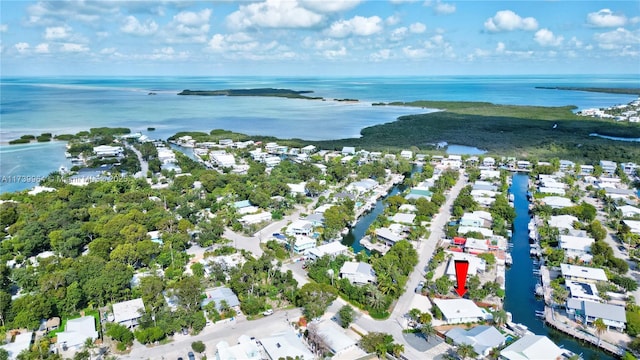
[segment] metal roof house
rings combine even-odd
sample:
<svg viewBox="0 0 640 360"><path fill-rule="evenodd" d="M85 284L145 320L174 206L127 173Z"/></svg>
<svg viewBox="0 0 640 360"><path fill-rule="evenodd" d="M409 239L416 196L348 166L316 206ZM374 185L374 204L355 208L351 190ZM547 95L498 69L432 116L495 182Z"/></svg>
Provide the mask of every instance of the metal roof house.
<svg viewBox="0 0 640 360"><path fill-rule="evenodd" d="M567 309L581 319L588 325L592 325L595 320L599 318L603 320L608 329L613 328L619 331L624 331L626 322L626 316L625 307L617 305L601 303L592 301L572 299L567 299Z"/></svg>
<svg viewBox="0 0 640 360"><path fill-rule="evenodd" d="M560 358L565 351L559 347L548 338L546 336L536 335L526 335L502 350L500 353L500 359L507 360L556 360Z"/></svg>
<svg viewBox="0 0 640 360"><path fill-rule="evenodd" d="M112 305L113 311L113 322L115 322L128 327L134 327L138 325L138 320L142 315L144 311L144 304L142 298L139 298L131 300L118 303Z"/></svg>
<svg viewBox="0 0 640 360"><path fill-rule="evenodd" d="M506 339L504 335L493 326L480 325L468 330L461 328L454 328L446 332L446 337L451 339L455 345L466 344L472 345L476 353L482 356L488 356L492 349L501 346L505 344Z"/></svg>

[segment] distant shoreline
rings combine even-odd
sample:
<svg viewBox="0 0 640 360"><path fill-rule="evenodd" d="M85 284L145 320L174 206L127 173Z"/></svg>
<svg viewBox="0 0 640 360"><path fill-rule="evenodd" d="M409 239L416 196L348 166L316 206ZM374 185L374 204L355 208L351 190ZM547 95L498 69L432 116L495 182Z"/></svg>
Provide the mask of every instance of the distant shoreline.
<svg viewBox="0 0 640 360"><path fill-rule="evenodd" d="M558 90L580 91L593 92L619 94L640 95L640 88L608 88L586 87L569 87L559 86L555 87L541 86L536 86L535 89Z"/></svg>
<svg viewBox="0 0 640 360"><path fill-rule="evenodd" d="M265 88L255 88L251 89L235 89L213 90L190 90L186 89L176 95L187 96L191 95L200 96L247 96L270 97L279 97L299 99L320 100L325 100L321 97L314 97L303 95L304 94L310 94L314 92L309 90L298 91L287 89Z"/></svg>

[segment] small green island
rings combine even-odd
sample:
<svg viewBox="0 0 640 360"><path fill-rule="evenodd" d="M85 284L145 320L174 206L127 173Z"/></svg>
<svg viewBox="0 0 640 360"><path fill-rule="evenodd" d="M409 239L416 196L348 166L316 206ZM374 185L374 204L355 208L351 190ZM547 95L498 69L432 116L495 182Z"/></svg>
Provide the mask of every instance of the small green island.
<svg viewBox="0 0 640 360"><path fill-rule="evenodd" d="M315 97L303 95L313 93L313 91L305 90L299 91L288 89L266 88L254 88L252 89L235 89L213 90L184 90L177 95L215 96L246 96L269 97L280 97L298 99L321 100L324 98L320 97Z"/></svg>

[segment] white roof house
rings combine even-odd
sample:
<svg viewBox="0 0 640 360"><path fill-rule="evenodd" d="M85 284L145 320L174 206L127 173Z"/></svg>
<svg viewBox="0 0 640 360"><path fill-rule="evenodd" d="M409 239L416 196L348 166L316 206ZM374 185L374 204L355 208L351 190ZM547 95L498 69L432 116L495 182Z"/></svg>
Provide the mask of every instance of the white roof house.
<svg viewBox="0 0 640 360"><path fill-rule="evenodd" d="M500 353L501 359L512 360L556 360L565 352L548 338L546 336L536 335L526 335L502 350Z"/></svg>
<svg viewBox="0 0 640 360"><path fill-rule="evenodd" d="M286 234L291 235L303 235L307 236L313 234L313 225L310 221L302 220L297 220L289 225L286 230Z"/></svg>
<svg viewBox="0 0 640 360"><path fill-rule="evenodd" d="M483 165L486 166L494 166L496 162L494 158L492 157L485 157L483 160Z"/></svg>
<svg viewBox="0 0 640 360"><path fill-rule="evenodd" d="M257 224L266 221L270 221L272 218L272 214L269 212L260 212L260 213L245 215L239 219L239 222L243 224L244 225L248 225Z"/></svg>
<svg viewBox="0 0 640 360"><path fill-rule="evenodd" d="M216 287L218 288L205 289L204 294L205 298L201 302L201 306L203 307L212 302L215 302L216 309L221 312L221 306L222 301L225 301L229 307L236 307L240 305L239 299L236 295L230 288L226 287Z"/></svg>
<svg viewBox="0 0 640 360"><path fill-rule="evenodd" d="M236 161L234 155L222 151L220 152L211 152L210 156L213 163L219 167L231 167L235 165Z"/></svg>
<svg viewBox="0 0 640 360"><path fill-rule="evenodd" d="M631 232L635 234L640 234L640 221L634 220L623 220L623 223L628 226L629 226Z"/></svg>
<svg viewBox="0 0 640 360"><path fill-rule="evenodd" d="M245 335L243 335L238 338L238 344L231 346L224 340L219 342L216 346L215 360L261 360L261 354L256 342Z"/></svg>
<svg viewBox="0 0 640 360"><path fill-rule="evenodd" d="M577 281L591 282L606 281L608 280L606 274L603 269L597 268L592 268L574 265L566 264L561 264L561 271L562 275L565 279Z"/></svg>
<svg viewBox="0 0 640 360"><path fill-rule="evenodd" d="M481 310L473 301L466 299L433 299L434 304L439 308L443 315L444 321L448 324L471 323L482 321L486 319L486 313Z"/></svg>
<svg viewBox="0 0 640 360"><path fill-rule="evenodd" d="M376 281L376 276L375 272L370 264L362 262L345 262L342 266L340 270L340 277L348 279L352 283L360 284L375 283Z"/></svg>
<svg viewBox="0 0 640 360"><path fill-rule="evenodd" d="M28 331L23 333L16 335L14 341L4 345L1 345L0 348L1 348L8 352L8 358L12 360L17 359L18 355L24 350L29 349L33 338L33 332Z"/></svg>
<svg viewBox="0 0 640 360"><path fill-rule="evenodd" d="M352 348L356 347L356 341L351 338L347 335L346 330L337 325L334 321L324 320L317 325L318 329L318 334L324 339L330 350L334 355L338 355Z"/></svg>
<svg viewBox="0 0 640 360"><path fill-rule="evenodd" d="M294 358L298 357L304 360L313 360L314 356L301 340L291 329L283 332L275 334L269 337L260 339L260 341L270 359L276 360L281 358L286 359L287 357Z"/></svg>
<svg viewBox="0 0 640 360"><path fill-rule="evenodd" d="M296 240L293 248L294 252L299 254L304 252L316 246L316 240L310 237L302 235L298 235L297 237L296 235Z"/></svg>
<svg viewBox="0 0 640 360"><path fill-rule="evenodd" d="M568 288L570 296L569 300L580 300L603 301L598 294L598 291L596 285L592 283L575 282L570 280L565 280L565 284L566 288Z"/></svg>
<svg viewBox="0 0 640 360"><path fill-rule="evenodd" d="M493 231L490 229L482 227L472 226L468 226L461 225L458 229L458 234L466 234L470 232L476 232L480 233L485 237L489 237L493 236Z"/></svg>
<svg viewBox="0 0 640 360"><path fill-rule="evenodd" d="M300 194L305 195L306 193L306 182L301 182L296 184L292 183L288 183L287 185L289 188L292 195Z"/></svg>
<svg viewBox="0 0 640 360"><path fill-rule="evenodd" d="M624 330L627 321L625 307L620 305L607 304L593 301L569 299L567 302L567 308L573 311L575 315L582 318L587 325L591 325L596 319L601 318L607 327L608 328L614 328L620 331Z"/></svg>
<svg viewBox="0 0 640 360"><path fill-rule="evenodd" d="M581 237L566 235L560 235L559 243L559 247L564 250L567 257L579 257L584 255L590 253L590 249L595 240L596 239L585 237Z"/></svg>
<svg viewBox="0 0 640 360"><path fill-rule="evenodd" d="M339 255L344 254L348 251L348 247L342 244L338 241L328 243L308 250L307 254L308 254L310 258L315 259L319 258L325 255L329 255L330 257L334 257Z"/></svg>
<svg viewBox="0 0 640 360"><path fill-rule="evenodd" d="M446 254L451 256L448 264L446 270L446 274L450 277L456 277L455 262L457 260L465 260L469 262L468 275L470 276L477 275L479 271L483 273L486 269L486 262L482 259L472 254L452 251L445 251Z"/></svg>
<svg viewBox="0 0 640 360"><path fill-rule="evenodd" d="M541 199L541 200L544 204L549 206L552 208L556 209L574 206L575 204L568 198L560 196L548 196Z"/></svg>
<svg viewBox="0 0 640 360"><path fill-rule="evenodd" d="M380 240L385 242L387 245L391 246L397 242L402 240L405 238L399 234L396 233L389 229L389 228L384 227L375 230L376 237Z"/></svg>
<svg viewBox="0 0 640 360"><path fill-rule="evenodd" d="M619 209L622 214L623 217L629 217L640 216L640 209L636 207L628 205L624 205L617 208Z"/></svg>
<svg viewBox="0 0 640 360"><path fill-rule="evenodd" d="M416 215L415 214L401 213L397 213L392 217L391 221L397 223L411 225L413 224L416 217Z"/></svg>
<svg viewBox="0 0 640 360"><path fill-rule="evenodd" d="M120 147L114 146L101 145L93 148L93 152L98 156L101 157L110 157L122 155L123 151L124 150Z"/></svg>
<svg viewBox="0 0 640 360"><path fill-rule="evenodd" d="M95 340L100 336L96 330L96 318L92 316L85 316L79 318L68 320L65 327L65 331L61 332L57 334L57 342L59 346L76 349L76 350L81 349L87 339Z"/></svg>
<svg viewBox="0 0 640 360"><path fill-rule="evenodd" d="M458 345L461 344L467 344L472 345L476 353L482 356L488 356L491 350L494 348L504 345L506 339L504 335L494 327L491 326L481 325L468 330L460 328L454 328L446 332L446 336L452 340L454 344Z"/></svg>
<svg viewBox="0 0 640 360"><path fill-rule="evenodd" d="M137 325L137 320L141 317L144 310L144 304L142 298L139 298L114 304L113 305L113 314L114 320L112 321L128 327L132 327Z"/></svg>
<svg viewBox="0 0 640 360"><path fill-rule="evenodd" d="M550 227L555 227L562 230L563 229L573 229L573 223L575 222L579 222L578 218L572 215L558 215L556 216L551 216L548 223Z"/></svg>
<svg viewBox="0 0 640 360"><path fill-rule="evenodd" d="M413 152L409 150L403 150L402 152L401 150L400 157L401 157L405 159L412 159L413 157Z"/></svg>
<svg viewBox="0 0 640 360"><path fill-rule="evenodd" d="M341 150L342 155L354 155L356 152L355 147L343 147L342 152Z"/></svg>
<svg viewBox="0 0 640 360"><path fill-rule="evenodd" d="M371 179L362 179L364 180L357 181L349 184L346 188L347 191L354 191L360 194L364 193L371 190L375 188L378 184L375 180Z"/></svg>

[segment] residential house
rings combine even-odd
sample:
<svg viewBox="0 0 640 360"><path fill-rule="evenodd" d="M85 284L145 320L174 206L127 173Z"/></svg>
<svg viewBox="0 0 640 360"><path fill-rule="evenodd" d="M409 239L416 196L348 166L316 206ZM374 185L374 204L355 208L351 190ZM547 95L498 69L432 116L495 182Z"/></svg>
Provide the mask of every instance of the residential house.
<svg viewBox="0 0 640 360"><path fill-rule="evenodd" d="M324 226L324 214L322 213L314 213L309 215L304 219L304 220L311 222L314 227L319 227Z"/></svg>
<svg viewBox="0 0 640 360"><path fill-rule="evenodd" d="M548 222L549 226L558 228L561 231L565 229L574 229L573 225L575 222L579 222L578 218L572 215L558 215L556 216L551 216Z"/></svg>
<svg viewBox="0 0 640 360"><path fill-rule="evenodd" d="M549 206L553 209L558 209L575 206L575 204L568 198L560 196L547 196L541 199L540 198L540 202L545 205Z"/></svg>
<svg viewBox="0 0 640 360"><path fill-rule="evenodd" d="M288 183L287 186L289 187L291 195L295 196L299 194L301 195L305 195L307 194L306 187L306 182L301 182L297 184L292 183Z"/></svg>
<svg viewBox="0 0 640 360"><path fill-rule="evenodd" d="M516 167L519 169L530 169L531 167L531 163L528 161L522 160L520 160L516 162Z"/></svg>
<svg viewBox="0 0 640 360"><path fill-rule="evenodd" d="M469 267L467 272L468 276L476 275L485 271L486 269L486 262L482 259L472 254L453 251L445 251L448 257L450 256L445 272L451 279L455 279L456 275L455 262L456 261L464 260L469 262Z"/></svg>
<svg viewBox="0 0 640 360"><path fill-rule="evenodd" d="M356 342L348 334L346 330L339 326L336 322L328 320L324 320L317 324L318 334L325 342L329 349L334 355L335 359L345 352L353 349L357 349ZM366 355L365 351L360 351L362 356ZM349 352L350 356L353 353Z"/></svg>
<svg viewBox="0 0 640 360"><path fill-rule="evenodd" d="M312 154L316 151L316 147L313 145L308 145L302 148L301 147L301 152L308 155Z"/></svg>
<svg viewBox="0 0 640 360"><path fill-rule="evenodd" d="M17 334L14 338L14 341L3 345L0 345L0 349L4 349L8 354L8 359L12 360L16 360L21 352L30 348L34 337L34 332L29 331Z"/></svg>
<svg viewBox="0 0 640 360"><path fill-rule="evenodd" d="M408 200L412 199L416 199L423 198L430 200L433 194L432 192L427 189L429 188L419 187L415 187L410 190L409 194L404 197Z"/></svg>
<svg viewBox="0 0 640 360"><path fill-rule="evenodd" d="M561 358L565 350L559 347L548 338L546 336L536 335L526 335L500 351L500 359L505 360L557 360Z"/></svg>
<svg viewBox="0 0 640 360"><path fill-rule="evenodd" d="M113 311L113 322L123 325L129 328L134 327L138 325L138 321L142 316L144 312L144 304L142 298L139 298L131 300L118 303L112 305Z"/></svg>
<svg viewBox="0 0 640 360"><path fill-rule="evenodd" d="M231 346L224 340L219 342L216 346L215 360L261 360L262 357L256 341L245 335L243 335L238 338L238 344Z"/></svg>
<svg viewBox="0 0 640 360"><path fill-rule="evenodd" d="M590 249L596 239L585 237L581 237L566 235L559 235L559 242L558 246L563 249L566 257L570 258L581 257L587 254L590 254Z"/></svg>
<svg viewBox="0 0 640 360"><path fill-rule="evenodd" d="M237 163L233 154L226 153L225 151L212 151L210 154L211 161L215 166L223 168L228 168L232 167Z"/></svg>
<svg viewBox="0 0 640 360"><path fill-rule="evenodd" d="M215 306L218 311L221 311L221 305L224 300L230 308L238 308L240 305L239 299L233 292L230 288L224 287L218 287L216 288L206 289L204 293L205 298L201 302L201 307L204 307L211 302L215 302Z"/></svg>
<svg viewBox="0 0 640 360"><path fill-rule="evenodd" d="M458 235L462 235L466 234L470 232L477 232L483 235L483 237L489 237L493 236L493 231L490 229L482 227L470 226L459 226L458 229Z"/></svg>
<svg viewBox="0 0 640 360"><path fill-rule="evenodd" d="M348 279L352 284L361 284L376 283L376 276L375 272L370 264L362 262L345 262L342 266L340 270L340 277Z"/></svg>
<svg viewBox="0 0 640 360"><path fill-rule="evenodd" d="M607 281L608 279L603 269L597 268L593 268L580 266L567 264L563 263L561 266L561 271L562 275L565 279L580 282L595 283L599 281Z"/></svg>
<svg viewBox="0 0 640 360"><path fill-rule="evenodd" d="M484 166L491 167L495 166L496 162L495 158L491 157L485 157L482 162L483 167Z"/></svg>
<svg viewBox="0 0 640 360"><path fill-rule="evenodd" d="M297 220L289 225L286 230L286 234L291 236L298 235L310 236L313 232L313 225L310 221L304 220Z"/></svg>
<svg viewBox="0 0 640 360"><path fill-rule="evenodd" d="M638 216L640 216L640 209L636 207L628 205L624 205L617 208L621 213L623 218L632 218Z"/></svg>
<svg viewBox="0 0 640 360"><path fill-rule="evenodd" d="M383 241L387 246L391 246L395 244L397 242L404 239L404 236L403 236L398 233L394 232L390 229L385 227L381 228L379 228L375 230L375 234L378 240Z"/></svg>
<svg viewBox="0 0 640 360"><path fill-rule="evenodd" d="M600 160L600 165L602 169L603 173L605 173L609 175L614 175L617 167L617 163L612 161L606 160Z"/></svg>
<svg viewBox="0 0 640 360"><path fill-rule="evenodd" d="M571 161L567 160L560 160L559 163L559 170L564 172L573 171L575 168L575 163Z"/></svg>
<svg viewBox="0 0 640 360"><path fill-rule="evenodd" d="M270 221L272 220L272 214L269 212L261 212L259 213L246 215L240 218L239 221L243 226L259 224L260 223Z"/></svg>
<svg viewBox="0 0 640 360"><path fill-rule="evenodd" d="M605 191L605 195L610 198L614 200L633 198L637 196L635 191L631 189L614 188L608 187L604 189Z"/></svg>
<svg viewBox="0 0 640 360"><path fill-rule="evenodd" d="M623 220L622 222L630 228L630 232L634 234L640 235L640 221L636 220Z"/></svg>
<svg viewBox="0 0 640 360"><path fill-rule="evenodd" d="M355 155L356 152L355 147L343 147L341 154L346 156L347 155Z"/></svg>
<svg viewBox="0 0 640 360"><path fill-rule="evenodd" d="M391 221L395 223L410 225L413 225L415 220L416 216L415 214L407 213L397 213L392 217Z"/></svg>
<svg viewBox="0 0 640 360"><path fill-rule="evenodd" d="M565 286L569 291L569 299L576 300L585 300L598 302L602 301L599 295L596 285L592 283L577 282L569 280L565 280Z"/></svg>
<svg viewBox="0 0 640 360"><path fill-rule="evenodd" d="M324 244L314 248L308 250L307 253L310 259L314 260L320 258L325 255L327 255L333 258L339 255L348 253L349 248L337 241L329 243Z"/></svg>
<svg viewBox="0 0 640 360"><path fill-rule="evenodd" d="M57 333L57 344L64 350L68 349L79 350L83 347L87 339L96 340L99 336L99 335L96 329L96 318L92 316L84 316L76 319L66 320L65 331Z"/></svg>
<svg viewBox="0 0 640 360"><path fill-rule="evenodd" d="M594 170L594 166L592 165L581 165L580 168L580 175L585 176L593 174Z"/></svg>
<svg viewBox="0 0 640 360"><path fill-rule="evenodd" d="M493 179L499 179L500 177L500 171L498 170L482 169L480 173L480 179L484 180Z"/></svg>
<svg viewBox="0 0 640 360"><path fill-rule="evenodd" d="M405 159L410 160L413 158L413 152L408 150L403 150L402 152L401 150L400 157L401 157Z"/></svg>
<svg viewBox="0 0 640 360"><path fill-rule="evenodd" d="M347 191L351 191L355 192L359 194L362 194L374 189L378 184L375 180L371 179L362 179L364 180L357 181L349 184L346 188Z"/></svg>
<svg viewBox="0 0 640 360"><path fill-rule="evenodd" d="M620 166L621 167L623 172L629 176L631 176L635 175L637 170L639 166L638 164L629 162L624 162L626 163L621 163Z"/></svg>
<svg viewBox="0 0 640 360"><path fill-rule="evenodd" d="M275 153L278 147L278 144L274 142L268 142L264 147L265 151L269 153Z"/></svg>
<svg viewBox="0 0 640 360"><path fill-rule="evenodd" d="M480 308L472 301L467 299L440 299L436 298L432 301L440 310L443 315L443 321L447 324L473 323L491 319L491 315Z"/></svg>
<svg viewBox="0 0 640 360"><path fill-rule="evenodd" d="M108 157L118 157L123 155L123 151L122 147L117 146L99 145L101 146L93 147L93 151L96 155L96 156L101 158Z"/></svg>
<svg viewBox="0 0 640 360"><path fill-rule="evenodd" d="M259 339L267 355L270 360L276 360L290 358L294 359L298 358L302 360L311 360L315 359L313 353L307 348L302 340L291 330L287 330L283 332L274 334L272 336Z"/></svg>
<svg viewBox="0 0 640 360"><path fill-rule="evenodd" d="M601 318L608 329L612 328L622 332L625 328L627 323L625 307L620 305L616 305L584 300L569 299L567 302L567 309L583 322L588 325L592 326L596 319Z"/></svg>
<svg viewBox="0 0 640 360"><path fill-rule="evenodd" d="M480 356L487 357L492 349L503 346L505 344L506 340L505 336L493 326L480 325L468 330L461 328L454 328L446 332L446 337L452 340L455 345L467 344L473 346L475 352Z"/></svg>
<svg viewBox="0 0 640 360"><path fill-rule="evenodd" d="M302 254L306 252L306 251L315 247L316 247L316 240L307 236L302 235L298 235L294 237L296 238L293 249L296 254Z"/></svg>

